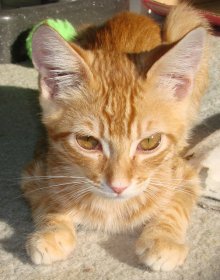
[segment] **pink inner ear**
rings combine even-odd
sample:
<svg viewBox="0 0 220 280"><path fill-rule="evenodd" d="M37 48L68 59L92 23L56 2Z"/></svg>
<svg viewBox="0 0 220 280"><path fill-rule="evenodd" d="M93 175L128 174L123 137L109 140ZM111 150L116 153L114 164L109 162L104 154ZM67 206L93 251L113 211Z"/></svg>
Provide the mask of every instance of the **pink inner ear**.
<svg viewBox="0 0 220 280"><path fill-rule="evenodd" d="M57 96L58 94L59 87L58 86L52 78L43 78L43 81L47 87L48 93L49 93L51 98L53 98Z"/></svg>
<svg viewBox="0 0 220 280"><path fill-rule="evenodd" d="M200 63L202 62L203 53L205 42L206 34L206 30L200 27L190 32L181 40L158 60L152 67L148 73L148 77L153 77L158 85L162 90L165 89L178 100L182 100L183 99L192 93L193 88L197 73L200 67Z"/></svg>
<svg viewBox="0 0 220 280"><path fill-rule="evenodd" d="M192 88L193 82L192 78L188 75L175 74L173 73L171 74L164 74L160 76L159 81L159 87L163 88L167 88L177 100L181 100L185 98L188 94L189 95Z"/></svg>
<svg viewBox="0 0 220 280"><path fill-rule="evenodd" d="M42 74L42 78L44 85L46 85L48 93L49 93L51 98L54 98L63 93L63 91L67 89L67 88L71 88L73 90L79 88L82 83L84 78L82 74L80 69L77 71L63 71L58 68L48 68L46 73L46 70L43 76Z"/></svg>
<svg viewBox="0 0 220 280"><path fill-rule="evenodd" d="M174 84L175 82L174 91L175 91L174 96L176 96L178 100L181 100L185 98L189 93L192 87L192 83L191 79L183 76L179 76L175 75L177 76L173 77L175 80Z"/></svg>

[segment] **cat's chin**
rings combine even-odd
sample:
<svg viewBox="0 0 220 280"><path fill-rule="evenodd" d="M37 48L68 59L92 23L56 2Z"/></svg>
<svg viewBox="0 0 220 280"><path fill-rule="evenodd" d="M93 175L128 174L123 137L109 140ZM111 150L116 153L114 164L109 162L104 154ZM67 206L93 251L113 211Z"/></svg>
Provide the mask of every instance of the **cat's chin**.
<svg viewBox="0 0 220 280"><path fill-rule="evenodd" d="M96 196L101 197L105 199L114 200L118 201L121 200L126 200L136 197L140 195L140 193L131 193L133 194L129 193L129 194L124 193L120 194L107 192L100 192L98 191L94 193Z"/></svg>

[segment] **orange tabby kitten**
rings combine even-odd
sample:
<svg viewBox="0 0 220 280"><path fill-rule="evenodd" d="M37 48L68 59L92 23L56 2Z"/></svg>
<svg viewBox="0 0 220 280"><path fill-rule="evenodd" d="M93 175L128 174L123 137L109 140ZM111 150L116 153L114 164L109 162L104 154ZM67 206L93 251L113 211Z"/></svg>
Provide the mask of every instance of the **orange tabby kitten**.
<svg viewBox="0 0 220 280"><path fill-rule="evenodd" d="M40 26L33 35L33 62L40 75L40 102L42 109L42 120L47 129L48 139L48 149L37 155L24 173L22 187L26 198L31 206L36 230L29 236L26 247L28 254L35 264L46 264L65 259L74 249L76 242L75 225L82 224L110 232L119 232L143 226L143 231L136 244L136 252L142 262L154 270L171 270L183 263L188 251L185 241L186 230L192 208L197 199L199 188L197 175L182 157L181 153L195 118L201 98L207 86L208 34L208 23L193 9L185 5L181 5L171 11L162 29L150 18L126 12L116 16L101 26L90 28L80 34L74 43L70 44L64 41L59 34L47 25Z"/></svg>

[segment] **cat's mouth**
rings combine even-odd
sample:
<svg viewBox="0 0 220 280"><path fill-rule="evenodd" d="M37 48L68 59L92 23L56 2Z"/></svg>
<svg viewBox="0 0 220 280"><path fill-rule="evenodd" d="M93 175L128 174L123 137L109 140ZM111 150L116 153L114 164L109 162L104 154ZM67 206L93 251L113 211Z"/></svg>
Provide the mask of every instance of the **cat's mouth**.
<svg viewBox="0 0 220 280"><path fill-rule="evenodd" d="M119 194L109 191L104 190L100 188L97 188L95 189L91 192L94 192L92 193L100 197L111 199L114 199L118 200L122 199L126 199L126 196L123 194Z"/></svg>
<svg viewBox="0 0 220 280"><path fill-rule="evenodd" d="M94 194L102 197L105 198L116 200L124 200L132 198L138 196L142 193L144 192L149 183L149 180L147 180L144 185L142 184L138 186L134 184L132 184L124 190L120 192L116 192L106 184L100 184L100 187L98 188L94 188L93 192Z"/></svg>

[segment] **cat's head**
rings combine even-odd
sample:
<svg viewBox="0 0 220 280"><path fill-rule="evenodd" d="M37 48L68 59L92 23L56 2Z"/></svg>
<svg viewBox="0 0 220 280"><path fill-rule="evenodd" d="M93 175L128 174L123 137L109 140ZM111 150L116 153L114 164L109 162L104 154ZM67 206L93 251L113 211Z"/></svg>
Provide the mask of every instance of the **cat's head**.
<svg viewBox="0 0 220 280"><path fill-rule="evenodd" d="M170 159L176 155L184 144L189 126L189 116L192 112L192 95L195 85L196 76L202 60L205 37L205 31L202 27L195 29L174 45L154 63L146 73L140 73L137 63L128 55L115 52L108 52L101 50L87 51L74 44L70 45L66 42L52 29L46 25L38 28L33 37L33 62L40 75L40 86L41 90L40 101L43 113L43 121L47 128L51 147L54 157L50 164L62 172L67 169L68 174L84 176L90 180L92 186L89 191L111 198L124 198L137 196L145 190L149 183L169 177L171 173ZM150 54L146 54L145 59L149 56L150 60ZM143 57L143 53L139 58Z"/></svg>

